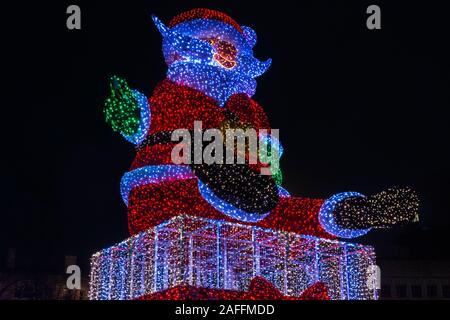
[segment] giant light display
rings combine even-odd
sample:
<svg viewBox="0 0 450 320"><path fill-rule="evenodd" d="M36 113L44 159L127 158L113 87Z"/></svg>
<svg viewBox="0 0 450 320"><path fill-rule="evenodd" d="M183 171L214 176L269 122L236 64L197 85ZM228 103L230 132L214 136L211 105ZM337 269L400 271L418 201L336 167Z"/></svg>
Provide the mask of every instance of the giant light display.
<svg viewBox="0 0 450 320"><path fill-rule="evenodd" d="M241 26L226 14L208 9L196 9L177 15L166 25L156 17L152 18L163 39L163 54L168 67L167 77L158 84L150 98L128 86L124 79L113 77L110 84L111 92L105 103L104 114L111 127L136 146L137 153L129 171L121 179L121 193L128 210L129 239L94 254L91 260L90 299L377 299L377 292L369 280L376 260L373 247L343 242L338 238L354 238L365 234L374 228L384 228L414 220L417 216L418 200L412 189L395 187L368 197L356 192L338 193L325 200L294 197L281 187L282 175L279 166L272 166L272 175L260 175L260 169L267 163L261 160L254 164L174 164L171 154L176 143L171 138L173 131L181 128L194 130L194 122L201 121L203 129L250 128L257 130L270 130L270 124L262 107L251 98L256 89L256 78L268 70L272 60L261 62L253 56L253 48L256 43L256 32L249 27ZM266 136L258 141L269 146L280 157L283 150L279 140Z"/></svg>

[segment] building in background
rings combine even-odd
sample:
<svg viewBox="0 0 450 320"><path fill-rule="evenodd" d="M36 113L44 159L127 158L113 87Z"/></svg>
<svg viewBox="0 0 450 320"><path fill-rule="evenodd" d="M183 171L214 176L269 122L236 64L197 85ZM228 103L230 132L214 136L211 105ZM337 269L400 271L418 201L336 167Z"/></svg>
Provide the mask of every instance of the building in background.
<svg viewBox="0 0 450 320"><path fill-rule="evenodd" d="M70 275L65 273L67 266L77 264L77 256L65 256L65 268L58 272L37 272L23 271L16 266L16 251L9 248L6 269L0 269L0 300L84 300L88 299L88 279L82 275L81 282L81 290L72 290L68 289L66 283L67 279Z"/></svg>
<svg viewBox="0 0 450 320"><path fill-rule="evenodd" d="M424 260L383 260L381 259L377 262L381 270L381 293L380 298L384 300L407 300L446 299L450 300L450 261Z"/></svg>

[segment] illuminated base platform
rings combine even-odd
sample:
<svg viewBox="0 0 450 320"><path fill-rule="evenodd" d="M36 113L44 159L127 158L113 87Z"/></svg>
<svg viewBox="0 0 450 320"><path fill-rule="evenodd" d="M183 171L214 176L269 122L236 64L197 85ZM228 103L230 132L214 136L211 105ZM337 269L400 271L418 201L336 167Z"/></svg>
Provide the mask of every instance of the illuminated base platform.
<svg viewBox="0 0 450 320"><path fill-rule="evenodd" d="M377 299L377 292L371 285L370 276L376 261L373 247L324 239L234 223L188 216L179 216L97 253L91 257L90 300L126 300L143 298L184 287L195 288L212 292L248 292L254 289L255 279L267 280L284 297L290 298L300 297L308 290L318 285L325 286L329 299L348 299L352 300ZM161 298L170 298L162 293Z"/></svg>

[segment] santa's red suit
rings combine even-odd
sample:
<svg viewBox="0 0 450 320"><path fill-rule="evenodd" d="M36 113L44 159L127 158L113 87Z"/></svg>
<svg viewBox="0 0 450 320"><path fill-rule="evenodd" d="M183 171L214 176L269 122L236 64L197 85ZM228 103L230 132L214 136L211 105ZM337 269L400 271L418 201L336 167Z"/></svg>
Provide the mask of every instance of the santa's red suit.
<svg viewBox="0 0 450 320"><path fill-rule="evenodd" d="M168 132L181 128L192 129L195 121L202 121L204 129L213 128L219 128L230 112L237 116L242 123L250 124L255 129L266 129L270 128L267 116L259 104L244 94L236 94L230 97L224 107L220 107L213 99L194 89L177 84L167 79L159 83L149 100L151 112L151 123L147 137L156 137L162 132ZM196 177L187 176L180 178L170 178L160 182L154 182L134 187L128 197L128 214L129 230L132 235L148 229L178 215L185 214L201 217L226 220L244 223L233 219L217 210L206 201L200 194ZM309 235L325 238L334 238L334 236L326 232L319 222L318 212L325 200L285 196L281 196L277 206L263 219L255 224L261 227L293 232L300 234ZM140 168L164 165L173 165L171 153L175 143L153 139L151 145L142 144L138 149L137 155L132 164L130 172Z"/></svg>
<svg viewBox="0 0 450 320"><path fill-rule="evenodd" d="M216 101L197 90L165 79L158 84L148 102L151 114L151 119L147 135L137 147L137 154L128 173L124 177L132 176L136 172L142 172L138 183L127 187L123 193L125 199L128 204L128 223L131 236L144 231L179 215L188 215L254 225L266 228L331 239L336 237L324 230L319 221L318 214L324 200L295 197L284 195L280 196L278 204L267 216L258 222L252 223L236 220L217 210L204 199L199 191L197 178L194 174L170 175L164 178L145 180L147 170L153 174L152 169L166 166L176 168L171 156L175 143L161 137L166 133L180 128L193 129L194 121L202 121L202 129L217 128L233 114L233 117L255 129L270 129L268 118L260 105L245 94L236 94L230 97L223 107L219 106ZM317 284L309 291L314 292L314 296L306 295L305 299L320 295L321 298L327 297L325 286ZM233 298L239 298L239 294L235 292ZM205 289L206 296L212 293ZM266 298L273 298L277 295L270 295ZM150 294L149 299L157 298ZM186 164L178 166L187 168ZM189 295L184 288L182 292Z"/></svg>

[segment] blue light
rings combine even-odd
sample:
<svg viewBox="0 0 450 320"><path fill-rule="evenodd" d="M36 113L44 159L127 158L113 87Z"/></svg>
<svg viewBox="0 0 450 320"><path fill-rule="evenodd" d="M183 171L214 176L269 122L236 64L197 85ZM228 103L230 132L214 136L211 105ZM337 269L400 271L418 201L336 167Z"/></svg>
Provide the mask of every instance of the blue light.
<svg viewBox="0 0 450 320"><path fill-rule="evenodd" d="M287 190L280 186L278 186L279 196L281 198L285 198L290 197L290 194Z"/></svg>
<svg viewBox="0 0 450 320"><path fill-rule="evenodd" d="M272 59L262 62L253 56L253 47L256 42L256 34L250 27L243 27L243 35L230 25L221 21L206 19L195 19L178 24L172 28L165 26L157 17L153 16L153 21L163 37L163 52L168 68L167 77L174 82L189 86L204 93L218 102L222 107L230 96L237 93L245 93L250 96L254 95L256 88L255 78L264 73L269 67ZM220 64L214 57L218 52L216 48L206 40L212 38L232 44L237 51L234 67L227 68Z"/></svg>
<svg viewBox="0 0 450 320"><path fill-rule="evenodd" d="M169 180L182 180L196 178L196 177L192 171L188 166L178 165L155 165L153 166L147 166L125 173L121 180L121 184L120 186L122 198L126 205L128 205L128 198L129 194L133 188L149 184L158 183Z"/></svg>
<svg viewBox="0 0 450 320"><path fill-rule="evenodd" d="M239 93L244 93L251 96L256 92L256 82L253 78L243 77L239 74L235 72L226 70L215 66L206 64L206 65L187 62L175 62L168 68L167 77L174 82L187 85L190 87L200 91L217 101L220 106L224 105L230 96Z"/></svg>
<svg viewBox="0 0 450 320"><path fill-rule="evenodd" d="M270 212L264 214L254 213L250 213L239 209L235 207L231 204L223 200L218 197L208 188L206 184L198 180L198 185L200 193L205 200L212 206L217 210L230 217L241 221L248 222L257 222L265 218Z"/></svg>
<svg viewBox="0 0 450 320"><path fill-rule="evenodd" d="M348 198L355 197L366 197L360 193L354 192L342 192L334 195L325 201L322 206L319 212L319 221L323 228L329 233L342 238L353 238L361 236L369 232L372 229L361 229L359 230L345 229L338 226L334 218L333 212L335 208L336 204Z"/></svg>
<svg viewBox="0 0 450 320"><path fill-rule="evenodd" d="M149 104L146 96L137 90L132 90L133 94L137 102L140 109L140 119L138 131L135 134L131 135L122 134L125 139L131 143L138 145L146 138L150 126L151 118L151 113Z"/></svg>
<svg viewBox="0 0 450 320"><path fill-rule="evenodd" d="M128 207L128 198L130 193L133 188L154 183L159 183L170 180L183 180L197 178L189 166L185 165L154 165L152 166L147 166L125 173L121 180L120 188L123 201ZM250 213L236 208L230 204L217 197L205 184L198 180L199 191L203 198L215 208L224 214L241 221L252 222L256 222L262 219L270 213L262 214ZM281 197L290 197L289 193L283 188L278 185L279 195Z"/></svg>

